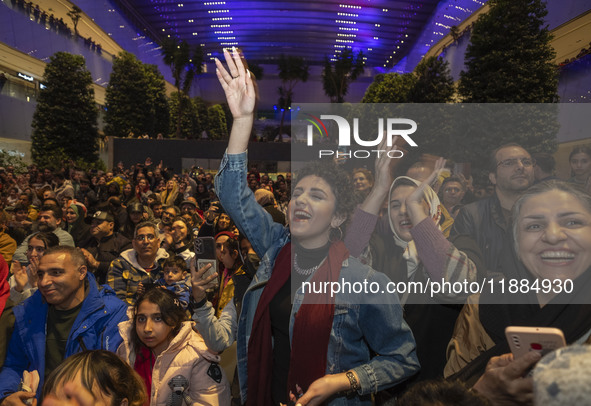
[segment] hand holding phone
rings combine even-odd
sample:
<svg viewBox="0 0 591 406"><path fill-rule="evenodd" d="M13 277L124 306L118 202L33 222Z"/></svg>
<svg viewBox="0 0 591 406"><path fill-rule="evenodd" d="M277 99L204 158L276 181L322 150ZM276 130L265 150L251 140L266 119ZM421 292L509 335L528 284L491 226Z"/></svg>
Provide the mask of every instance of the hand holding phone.
<svg viewBox="0 0 591 406"><path fill-rule="evenodd" d="M554 350L565 346L566 344L563 333L560 329L545 327L532 327L510 326L506 328L505 333L509 346L516 359L530 352L537 352L542 356Z"/></svg>

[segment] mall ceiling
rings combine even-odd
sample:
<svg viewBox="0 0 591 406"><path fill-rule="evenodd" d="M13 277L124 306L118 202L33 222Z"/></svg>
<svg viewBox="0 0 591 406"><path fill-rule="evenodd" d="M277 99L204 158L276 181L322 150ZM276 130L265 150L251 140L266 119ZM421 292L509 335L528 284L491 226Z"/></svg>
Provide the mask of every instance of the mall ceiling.
<svg viewBox="0 0 591 406"><path fill-rule="evenodd" d="M251 61L270 64L281 54L300 56L304 58L312 65L322 64L325 57L334 58L348 46L355 51L363 51L367 67L391 67L404 56L417 40L421 32L435 10L439 0L409 0L399 1L377 0L340 0L299 1L261 0L257 1L235 0L173 0L116 0L124 13L150 36L157 41L170 35L203 47L207 59L219 56L220 49L225 46L238 46L244 49L246 57Z"/></svg>

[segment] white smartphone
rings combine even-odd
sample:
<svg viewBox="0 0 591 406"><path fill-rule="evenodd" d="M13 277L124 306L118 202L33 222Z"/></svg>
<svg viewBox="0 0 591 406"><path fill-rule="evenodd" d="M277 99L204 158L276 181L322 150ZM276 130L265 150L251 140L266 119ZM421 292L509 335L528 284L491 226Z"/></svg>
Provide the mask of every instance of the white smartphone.
<svg viewBox="0 0 591 406"><path fill-rule="evenodd" d="M531 351L539 352L542 356L556 349L566 346L564 335L560 329L547 327L532 327L510 326L505 329L505 334L510 348L515 358L521 357Z"/></svg>

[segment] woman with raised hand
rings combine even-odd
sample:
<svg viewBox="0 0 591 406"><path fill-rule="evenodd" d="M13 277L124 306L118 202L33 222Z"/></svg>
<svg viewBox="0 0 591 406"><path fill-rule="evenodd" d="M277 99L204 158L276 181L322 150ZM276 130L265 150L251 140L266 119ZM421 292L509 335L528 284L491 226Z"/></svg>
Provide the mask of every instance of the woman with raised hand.
<svg viewBox="0 0 591 406"><path fill-rule="evenodd" d="M256 254L263 258L253 281L244 296L237 335L239 377L242 401L248 405L276 405L293 401L300 405L315 405L372 404L371 394L405 380L418 371L414 339L402 317L402 312L396 295L388 294L353 298L337 294L333 300L303 291L302 282L318 283L346 280L352 283L365 281L385 286L390 280L350 256L343 242L332 237L340 235L338 228L344 223L354 204L351 181L347 175L333 165L311 165L299 171L289 209L290 229L272 221L271 217L256 201L246 182L247 168L246 151L253 123L256 95L254 81L235 48L232 55L224 49L228 70L216 59L218 78L223 88L234 119L228 147L215 181L217 193L224 208L251 242ZM292 285L295 291L293 305L291 298Z"/></svg>
<svg viewBox="0 0 591 406"><path fill-rule="evenodd" d="M446 239L441 229L441 204L436 194L429 185L436 180L445 163L443 158L438 160L433 171L422 183L405 175L392 180L392 160L385 153L376 162L376 180L373 188L361 206L357 208L347 232L345 242L351 253L377 270L384 273L395 282L426 284L434 282L440 285L479 281L478 272L483 270L479 249L473 240L466 236L460 236L450 241ZM421 371L413 380L420 380L441 377L446 361L446 349L461 307L470 292L464 289L453 291L441 289L433 294L409 293L410 289L400 295L406 321L410 326L417 343L417 353L421 366ZM382 204L387 197L390 232L386 237L374 231ZM389 149L384 144L379 149Z"/></svg>

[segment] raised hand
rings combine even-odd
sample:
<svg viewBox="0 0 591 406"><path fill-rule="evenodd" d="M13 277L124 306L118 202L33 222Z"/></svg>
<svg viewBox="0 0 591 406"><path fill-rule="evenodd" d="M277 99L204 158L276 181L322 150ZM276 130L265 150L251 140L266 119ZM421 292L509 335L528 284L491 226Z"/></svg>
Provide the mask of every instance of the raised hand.
<svg viewBox="0 0 591 406"><path fill-rule="evenodd" d="M15 290L18 292L22 292L29 281L29 278L26 267L23 266L16 260L12 262L10 271L14 275L15 285Z"/></svg>
<svg viewBox="0 0 591 406"><path fill-rule="evenodd" d="M431 173L428 178L423 181L406 199L406 205L409 216L411 220L412 224L416 225L428 216L425 213L424 207L425 189L432 184L439 175L441 171L445 166L446 158L439 158L435 163L434 169Z"/></svg>
<svg viewBox="0 0 591 406"><path fill-rule="evenodd" d="M387 146L387 141L384 139L377 149L383 151L375 161L375 181L371 191L360 207L364 211L368 213L377 215L382 206L384 200L388 194L393 178L393 168L397 166L400 160L397 158L390 158L387 154L392 151L396 151L400 148L395 145L398 138L396 135L393 139L391 148Z"/></svg>
<svg viewBox="0 0 591 406"><path fill-rule="evenodd" d="M214 273L206 278L203 278L204 273L210 269L212 265L208 264L196 271L195 261L196 262L194 257L190 262L191 278L192 291L193 299L197 302L199 302L206 298L206 290L210 287L210 283L218 277L217 273Z"/></svg>
<svg viewBox="0 0 591 406"><path fill-rule="evenodd" d="M228 69L224 68L223 64L216 57L216 73L221 85L224 90L229 107L235 120L251 117L253 114L256 102L256 94L253 79L250 73L245 67L239 54L235 47L232 47L232 56L227 49L223 50Z"/></svg>

